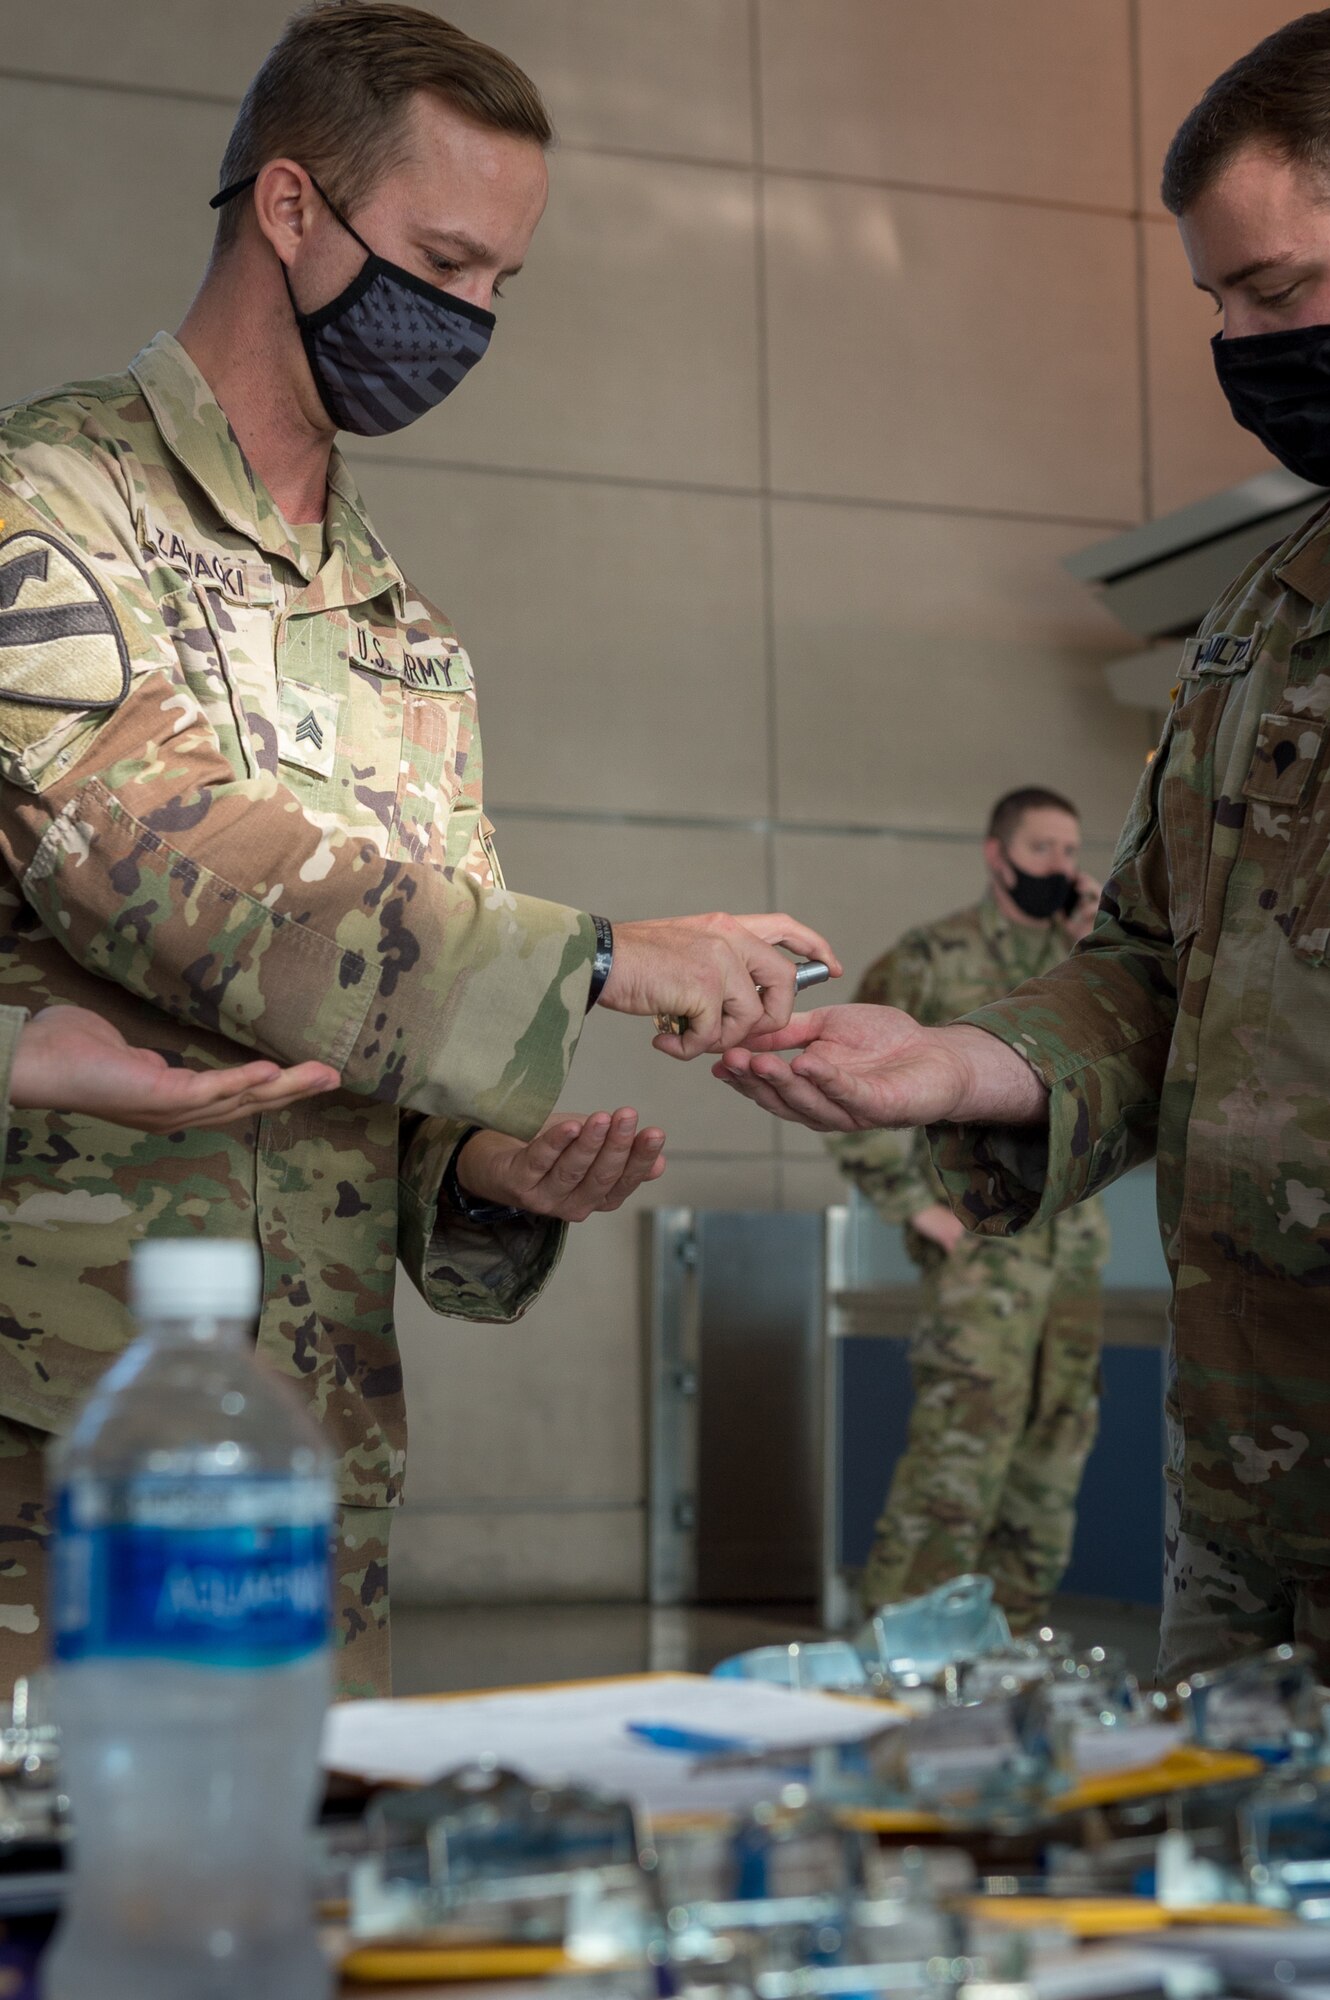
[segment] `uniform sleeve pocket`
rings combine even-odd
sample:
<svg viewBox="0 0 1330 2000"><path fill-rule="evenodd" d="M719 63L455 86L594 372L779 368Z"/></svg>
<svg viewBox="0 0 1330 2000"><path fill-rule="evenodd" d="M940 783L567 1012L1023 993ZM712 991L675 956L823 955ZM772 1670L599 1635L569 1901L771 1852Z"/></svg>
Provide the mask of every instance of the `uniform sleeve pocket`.
<svg viewBox="0 0 1330 2000"><path fill-rule="evenodd" d="M1241 862L1260 871L1257 901L1279 927L1298 956L1319 963L1325 960L1330 939L1330 877L1327 873L1327 837L1330 830L1330 783L1323 768L1327 723L1283 712L1261 715L1255 752L1241 792L1248 809L1240 849Z"/></svg>

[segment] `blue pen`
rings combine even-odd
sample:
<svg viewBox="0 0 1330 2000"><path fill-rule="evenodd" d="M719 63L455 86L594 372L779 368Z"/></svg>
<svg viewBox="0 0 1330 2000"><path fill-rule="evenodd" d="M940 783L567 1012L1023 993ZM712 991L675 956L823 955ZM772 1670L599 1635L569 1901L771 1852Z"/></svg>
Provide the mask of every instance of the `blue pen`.
<svg viewBox="0 0 1330 2000"><path fill-rule="evenodd" d="M758 1741L687 1728L665 1722L631 1721L626 1724L627 1732L657 1748L696 1756L721 1755L762 1755L770 1747Z"/></svg>

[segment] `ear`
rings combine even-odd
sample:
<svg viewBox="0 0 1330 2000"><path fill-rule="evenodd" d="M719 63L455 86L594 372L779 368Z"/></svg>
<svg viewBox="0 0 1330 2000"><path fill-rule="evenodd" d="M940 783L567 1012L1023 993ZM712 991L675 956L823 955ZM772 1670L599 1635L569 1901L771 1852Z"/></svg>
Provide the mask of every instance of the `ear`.
<svg viewBox="0 0 1330 2000"><path fill-rule="evenodd" d="M992 836L983 842L983 852L986 865L993 876L1006 890L1015 886L1015 875L1006 856L1001 842Z"/></svg>
<svg viewBox="0 0 1330 2000"><path fill-rule="evenodd" d="M253 192L254 217L259 228L283 263L290 265L307 237L322 205L308 174L298 163L284 158L266 163L257 178Z"/></svg>

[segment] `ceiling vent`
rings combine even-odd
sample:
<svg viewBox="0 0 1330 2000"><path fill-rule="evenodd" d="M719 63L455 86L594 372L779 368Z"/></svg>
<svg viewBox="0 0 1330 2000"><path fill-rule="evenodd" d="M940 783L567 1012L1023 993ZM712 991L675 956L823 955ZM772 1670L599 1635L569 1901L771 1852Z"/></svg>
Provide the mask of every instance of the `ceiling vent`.
<svg viewBox="0 0 1330 2000"><path fill-rule="evenodd" d="M1063 559L1065 568L1089 586L1140 646L1107 665L1106 677L1115 698L1128 705L1158 710L1167 708L1178 661L1178 642L1194 633L1212 604L1253 558L1292 533L1326 497L1325 491L1278 467L1225 491Z"/></svg>

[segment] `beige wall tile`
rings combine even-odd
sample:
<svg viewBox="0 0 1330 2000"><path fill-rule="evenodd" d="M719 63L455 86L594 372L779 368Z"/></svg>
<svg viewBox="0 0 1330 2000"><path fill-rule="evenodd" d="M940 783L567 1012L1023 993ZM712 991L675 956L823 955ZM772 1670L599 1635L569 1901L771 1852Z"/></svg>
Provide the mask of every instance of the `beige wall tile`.
<svg viewBox="0 0 1330 2000"><path fill-rule="evenodd" d="M784 832L776 837L777 895L804 909L829 935L846 968L844 978L827 990L833 1002L850 1001L862 973L906 928L942 916L978 898L985 880L979 840Z"/></svg>
<svg viewBox="0 0 1330 2000"><path fill-rule="evenodd" d="M588 824L537 817L499 817L499 847L508 881L518 889L572 903L618 919L728 908L738 913L766 908L764 840L759 834L675 825L644 827L628 823ZM711 1078L705 1061L678 1064L653 1052L651 1022L597 1010L587 1026L563 1099L567 1107L585 1111L633 1104L645 1120L663 1127L676 1151L752 1155L770 1151L770 1136L755 1124L747 1107Z"/></svg>
<svg viewBox="0 0 1330 2000"><path fill-rule="evenodd" d="M1074 527L782 502L774 510L780 814L784 819L960 830L980 828L995 797L1016 784L1040 781L1071 792L1082 806L1089 833L1112 837L1121 825L1147 744L1139 717L1113 703L1102 681L1101 660L1131 648L1128 639L1088 593L1061 568L1060 557L1096 537Z"/></svg>
<svg viewBox="0 0 1330 2000"><path fill-rule="evenodd" d="M744 0L670 0L666 7L622 0L444 0L437 8L458 26L508 53L534 77L550 107L562 143L618 148L630 152L660 152L717 160L750 161L753 156L753 117L748 16Z"/></svg>
<svg viewBox="0 0 1330 2000"><path fill-rule="evenodd" d="M1209 344L1219 325L1211 299L1196 290L1172 220L1145 223L1151 495L1154 514L1162 515L1269 469L1274 462L1256 438L1236 425L1217 381Z"/></svg>
<svg viewBox="0 0 1330 2000"><path fill-rule="evenodd" d="M773 1152L768 1158L687 1156L673 1158L664 1177L642 1189L633 1204L638 1211L646 1207L685 1207L727 1210L766 1210L779 1206L778 1163ZM757 1136L775 1144L775 1128L764 1119L757 1128Z"/></svg>
<svg viewBox="0 0 1330 2000"><path fill-rule="evenodd" d="M632 1208L572 1228L563 1259L543 1298L514 1326L472 1324L431 1315L409 1284L399 1285L398 1311L411 1429L408 1487L412 1504L478 1505L524 1498L599 1503L636 1500L643 1490L640 1426L636 1418L641 1389L637 1270L638 1221Z"/></svg>
<svg viewBox="0 0 1330 2000"><path fill-rule="evenodd" d="M766 192L773 485L783 490L1130 522L1139 517L1142 487L1133 225L1125 219L980 200L776 178Z"/></svg>
<svg viewBox="0 0 1330 2000"><path fill-rule="evenodd" d="M293 10L288 0L190 0L65 0L56 8L39 0L5 0L3 61L5 68L157 90L181 90L237 100ZM159 162L175 156L154 140L153 153ZM146 114L140 104L135 114L141 122Z"/></svg>
<svg viewBox="0 0 1330 2000"><path fill-rule="evenodd" d="M669 0L668 8L611 0L444 0L431 9L507 53L527 69L548 101L563 143L671 153L710 159L751 160L754 146L748 11L734 0ZM6 0L4 63L7 68L149 88L184 90L238 100L292 11L285 0L134 0L65 0L55 9L41 0Z"/></svg>
<svg viewBox="0 0 1330 2000"><path fill-rule="evenodd" d="M398 1286L397 1317L406 1378L411 1440L404 1542L393 1541L395 1559L405 1547L424 1594L440 1587L440 1575L458 1584L472 1535L481 1535L487 1561L523 1563L522 1506L568 1522L571 1537L588 1531L597 1564L605 1561L598 1510L640 1507L645 1479L640 1299L641 1213L648 1206L759 1209L778 1205L774 1161L684 1159L623 1210L572 1229L563 1261L542 1298L515 1327L479 1326L432 1315L404 1278ZM564 1586L571 1590L581 1572L570 1554ZM508 1555L495 1557L494 1548L506 1546L505 1522L514 1544ZM485 1517L498 1524L493 1537L474 1524Z"/></svg>
<svg viewBox="0 0 1330 2000"><path fill-rule="evenodd" d="M840 1175L830 1157L823 1150L803 1158L786 1159L781 1168L782 1208L787 1211L822 1210L831 1206L843 1206L848 1203L851 1191L849 1183Z"/></svg>
<svg viewBox="0 0 1330 2000"><path fill-rule="evenodd" d="M472 1514L405 1507L395 1523L390 1547L393 1596L405 1603L478 1603L570 1601L636 1601L645 1589L645 1520L640 1506L590 1511L568 1510Z"/></svg>
<svg viewBox="0 0 1330 2000"><path fill-rule="evenodd" d="M921 5L884 5L881 0L760 0L764 150L769 165L945 187L1129 208L1132 202L1130 42L1127 0L947 0Z"/></svg>
<svg viewBox="0 0 1330 2000"><path fill-rule="evenodd" d="M524 269L499 306L499 324L486 362L440 410L386 443L403 456L707 484L752 485L759 468L754 201L751 176L736 171L567 152L553 157L551 199Z"/></svg>
<svg viewBox="0 0 1330 2000"><path fill-rule="evenodd" d="M666 7L621 0L444 0L431 9L509 55L529 72L550 106L561 143L743 162L753 157L753 116L748 12L743 0L669 0ZM6 0L4 66L9 69L156 89L173 89L238 100L292 11L285 0L131 0L63 0L58 8L37 0Z"/></svg>
<svg viewBox="0 0 1330 2000"><path fill-rule="evenodd" d="M211 241L212 223L206 204L227 125L226 114L211 107L162 100L151 107L152 145L144 144L144 102L137 97L0 79L0 118L15 167L0 183L0 240L5 244L4 281L0 288L0 403L70 379L118 371L159 328L176 326L196 288Z"/></svg>
<svg viewBox="0 0 1330 2000"><path fill-rule="evenodd" d="M494 799L557 807L760 816L767 810L768 790L759 502L751 499L376 464L357 468L378 528L415 582L448 609L476 662L481 695L487 793Z"/></svg>
<svg viewBox="0 0 1330 2000"><path fill-rule="evenodd" d="M1265 35L1310 10L1298 0L1139 0L1140 27L1142 188L1148 209L1163 214L1158 192L1164 156L1179 124L1214 79Z"/></svg>

